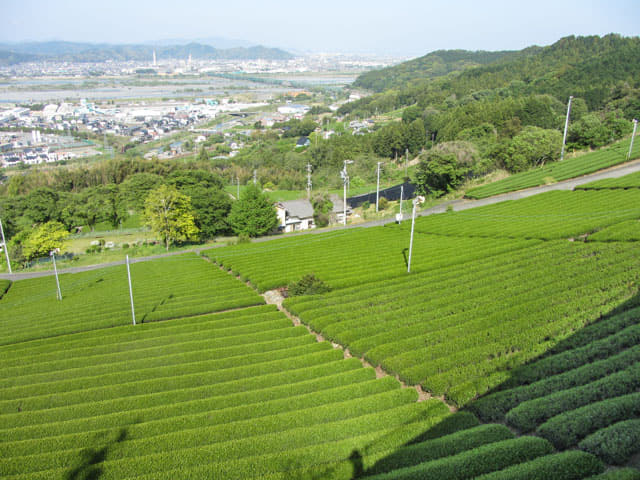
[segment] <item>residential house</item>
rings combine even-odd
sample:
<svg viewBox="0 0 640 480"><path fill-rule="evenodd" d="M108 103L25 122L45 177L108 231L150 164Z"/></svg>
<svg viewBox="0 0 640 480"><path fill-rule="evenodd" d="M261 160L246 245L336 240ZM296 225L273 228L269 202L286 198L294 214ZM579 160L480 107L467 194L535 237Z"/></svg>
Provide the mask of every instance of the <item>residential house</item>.
<svg viewBox="0 0 640 480"><path fill-rule="evenodd" d="M275 205L279 223L279 231L287 232L300 231L315 228L313 217L313 207L310 201L306 199L280 202Z"/></svg>

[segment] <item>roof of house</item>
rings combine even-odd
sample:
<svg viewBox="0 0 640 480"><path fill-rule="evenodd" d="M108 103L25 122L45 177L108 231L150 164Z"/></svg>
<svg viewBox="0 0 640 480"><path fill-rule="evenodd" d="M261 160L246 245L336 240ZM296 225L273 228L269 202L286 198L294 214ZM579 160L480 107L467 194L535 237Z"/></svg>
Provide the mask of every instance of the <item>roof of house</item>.
<svg viewBox="0 0 640 480"><path fill-rule="evenodd" d="M310 144L310 140L309 138L305 136L301 136L297 141L297 146L303 146L308 144L309 142Z"/></svg>
<svg viewBox="0 0 640 480"><path fill-rule="evenodd" d="M290 217L307 218L313 217L313 207L308 199L302 199L300 200L293 200L289 201L279 202L279 205L287 211Z"/></svg>

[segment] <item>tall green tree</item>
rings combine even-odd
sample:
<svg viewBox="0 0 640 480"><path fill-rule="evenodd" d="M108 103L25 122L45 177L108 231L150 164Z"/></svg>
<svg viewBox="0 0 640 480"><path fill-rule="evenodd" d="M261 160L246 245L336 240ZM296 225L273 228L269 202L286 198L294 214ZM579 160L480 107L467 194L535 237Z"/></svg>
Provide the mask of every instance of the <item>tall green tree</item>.
<svg viewBox="0 0 640 480"><path fill-rule="evenodd" d="M266 234L275 229L278 223L276 211L269 197L263 193L259 187L250 184L242 193L239 200L233 203L229 217L229 223L234 232L238 235L246 235L251 237L255 237Z"/></svg>
<svg viewBox="0 0 640 480"><path fill-rule="evenodd" d="M160 236L167 250L174 242L192 240L198 237L198 229L195 224L193 210L190 199L187 195L181 193L173 186L162 185L150 192L145 201L144 217L146 222L154 232Z"/></svg>

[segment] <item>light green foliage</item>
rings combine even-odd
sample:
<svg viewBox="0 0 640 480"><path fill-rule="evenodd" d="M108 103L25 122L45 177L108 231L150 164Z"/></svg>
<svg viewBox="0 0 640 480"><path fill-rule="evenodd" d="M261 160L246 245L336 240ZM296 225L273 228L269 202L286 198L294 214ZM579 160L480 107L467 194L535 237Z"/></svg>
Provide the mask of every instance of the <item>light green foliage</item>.
<svg viewBox="0 0 640 480"><path fill-rule="evenodd" d="M189 197L181 193L174 187L162 185L149 193L145 201L145 209L144 214L145 220L151 229L160 236L166 248L178 241L185 241L195 239L199 231L195 224L193 211Z"/></svg>
<svg viewBox="0 0 640 480"><path fill-rule="evenodd" d="M48 222L36 228L25 240L21 251L27 260L31 260L36 258L49 256L50 252L54 251L58 249L62 250L64 247L64 242L69 234L61 223L57 222Z"/></svg>
<svg viewBox="0 0 640 480"><path fill-rule="evenodd" d="M443 215L433 215L416 220L416 231L424 233L443 235L457 235L485 237L556 239L576 238L581 235L590 234L605 227L634 219L640 219L640 189L626 190L552 191L515 201L507 201ZM402 228L409 229L411 224L406 222Z"/></svg>
<svg viewBox="0 0 640 480"><path fill-rule="evenodd" d="M52 276L14 282L9 291L0 301L0 343L9 343L127 324L131 322L131 315L126 270L124 265L76 274L62 274L59 278L64 301L56 300L55 280ZM249 288L195 255L189 254L148 262L135 263L131 265L131 271L136 314L138 322L171 318L200 314L244 306L262 304L264 300Z"/></svg>

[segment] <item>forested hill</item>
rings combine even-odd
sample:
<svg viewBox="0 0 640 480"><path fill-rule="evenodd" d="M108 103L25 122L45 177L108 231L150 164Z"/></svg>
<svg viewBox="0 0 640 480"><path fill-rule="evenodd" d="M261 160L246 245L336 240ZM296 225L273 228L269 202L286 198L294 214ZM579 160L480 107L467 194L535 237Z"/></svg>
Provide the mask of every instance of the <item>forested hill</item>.
<svg viewBox="0 0 640 480"><path fill-rule="evenodd" d="M375 72L371 72L358 78L355 85L364 86L366 81L377 74L386 76L390 85L399 92L392 103L386 102L389 110L414 103L423 105L440 103L447 97L460 99L470 95L476 99L496 93L502 97L514 97L537 94L549 94L565 103L569 94L586 100L590 109L598 109L617 97L624 96L624 90L637 87L640 80L640 37L624 37L614 34L602 37L595 36L581 37L566 37L547 47L531 47L518 52L500 55L492 62L441 78L434 78L430 68L420 70L413 61ZM366 99L359 105L350 105L347 109L356 110L377 99L373 96ZM370 111L384 110L379 104Z"/></svg>
<svg viewBox="0 0 640 480"><path fill-rule="evenodd" d="M450 73L464 70L482 65L486 65L504 57L508 57L519 52L505 51L494 52L482 51L450 50L438 50L421 57L388 68L366 72L360 75L353 84L356 87L364 88L379 92L392 88L401 88L412 82L442 76Z"/></svg>
<svg viewBox="0 0 640 480"><path fill-rule="evenodd" d="M195 59L213 60L218 59L232 59L237 60L252 59L285 60L293 58L292 54L281 49L256 46L247 48L243 47L224 49L218 49L211 46L198 43L191 43L183 45L172 45L158 46L133 44L129 45L97 44L56 41L52 42L30 42L14 44L0 44L0 49L8 53L0 56L0 63L11 64L23 61L59 61L82 62L100 62L108 60L123 61L150 61L155 50L158 59L185 59L190 55Z"/></svg>

